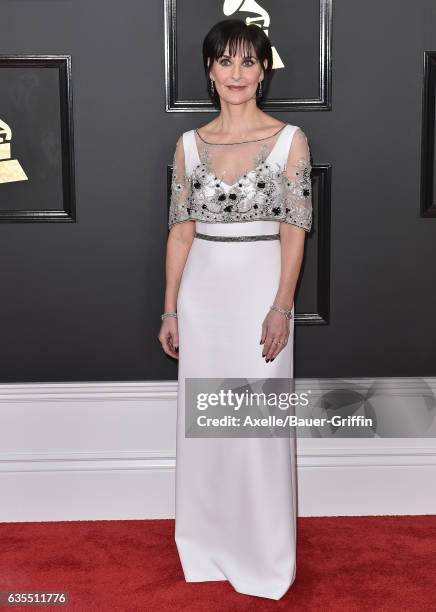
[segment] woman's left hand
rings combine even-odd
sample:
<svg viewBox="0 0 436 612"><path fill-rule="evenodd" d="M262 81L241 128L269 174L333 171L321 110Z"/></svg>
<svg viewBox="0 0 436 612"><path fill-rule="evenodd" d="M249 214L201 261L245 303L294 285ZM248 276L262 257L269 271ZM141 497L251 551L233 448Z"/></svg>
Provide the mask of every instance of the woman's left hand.
<svg viewBox="0 0 436 612"><path fill-rule="evenodd" d="M270 310L266 316L262 324L262 332L260 344L264 344L262 355L266 360L268 362L276 357L287 344L289 336L290 330L289 320L282 314L274 310Z"/></svg>

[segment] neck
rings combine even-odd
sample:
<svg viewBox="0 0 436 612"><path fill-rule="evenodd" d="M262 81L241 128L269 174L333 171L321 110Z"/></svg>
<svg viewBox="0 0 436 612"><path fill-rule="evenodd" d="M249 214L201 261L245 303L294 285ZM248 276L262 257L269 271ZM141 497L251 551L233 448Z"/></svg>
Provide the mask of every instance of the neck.
<svg viewBox="0 0 436 612"><path fill-rule="evenodd" d="M221 110L214 122L214 126L219 133L224 136L230 135L238 139L250 134L257 129L262 129L265 125L265 114L257 106L254 99L242 105L229 104L223 100L221 104Z"/></svg>

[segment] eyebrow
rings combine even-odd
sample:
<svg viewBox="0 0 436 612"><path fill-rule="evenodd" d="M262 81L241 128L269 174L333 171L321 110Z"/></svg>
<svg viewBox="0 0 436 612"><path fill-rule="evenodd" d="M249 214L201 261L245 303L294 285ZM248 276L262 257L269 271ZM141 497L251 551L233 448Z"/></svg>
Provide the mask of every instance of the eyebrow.
<svg viewBox="0 0 436 612"><path fill-rule="evenodd" d="M249 55L245 56L243 56L243 59L256 59L255 56ZM234 57L229 55L224 54L220 57L228 59L232 59Z"/></svg>

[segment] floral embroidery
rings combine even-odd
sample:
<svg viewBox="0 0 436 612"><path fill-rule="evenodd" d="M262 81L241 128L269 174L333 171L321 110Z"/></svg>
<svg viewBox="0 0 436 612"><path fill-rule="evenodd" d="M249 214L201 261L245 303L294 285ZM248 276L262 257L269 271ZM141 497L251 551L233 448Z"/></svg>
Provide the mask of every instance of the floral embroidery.
<svg viewBox="0 0 436 612"><path fill-rule="evenodd" d="M312 224L312 217L313 213L312 206L311 166L310 161L304 158L299 158L293 167L296 176L292 178L288 177L285 170L283 173L283 201L285 209L285 221L303 228L307 231L310 231Z"/></svg>
<svg viewBox="0 0 436 612"><path fill-rule="evenodd" d="M191 211L190 204L190 196L192 188L190 177L183 171L179 168L176 160L177 150L176 151L173 160L173 168L171 182L171 193L169 215L169 219L168 224L170 229L173 224L184 221L189 220Z"/></svg>
<svg viewBox="0 0 436 612"><path fill-rule="evenodd" d="M228 185L211 171L209 158L206 152L189 176L174 168L172 177L169 228L175 223L191 219L210 223L241 222L257 220L276 220L296 225L310 232L312 224L312 208L311 165L309 159L299 158L288 172L277 162L266 162L265 152L262 148L256 158L256 165L254 169L245 173L232 185Z"/></svg>

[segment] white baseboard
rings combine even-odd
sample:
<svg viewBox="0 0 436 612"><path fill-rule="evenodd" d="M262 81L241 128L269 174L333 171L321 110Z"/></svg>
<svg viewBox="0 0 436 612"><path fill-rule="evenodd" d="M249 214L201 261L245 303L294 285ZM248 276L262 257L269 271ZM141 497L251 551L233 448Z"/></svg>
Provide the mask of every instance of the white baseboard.
<svg viewBox="0 0 436 612"><path fill-rule="evenodd" d="M36 384L0 384L0 484L1 490L0 521L104 520L174 518L175 435L177 383L173 381L156 382ZM298 438L298 516L436 514L436 438ZM425 391L436 388L436 379L401 379L377 379L387 397L419 397L420 383L425 384ZM335 381L310 380L310 385L320 390L334 387ZM296 380L296 387L307 388L309 381ZM364 379L354 379L347 384L360 386Z"/></svg>

